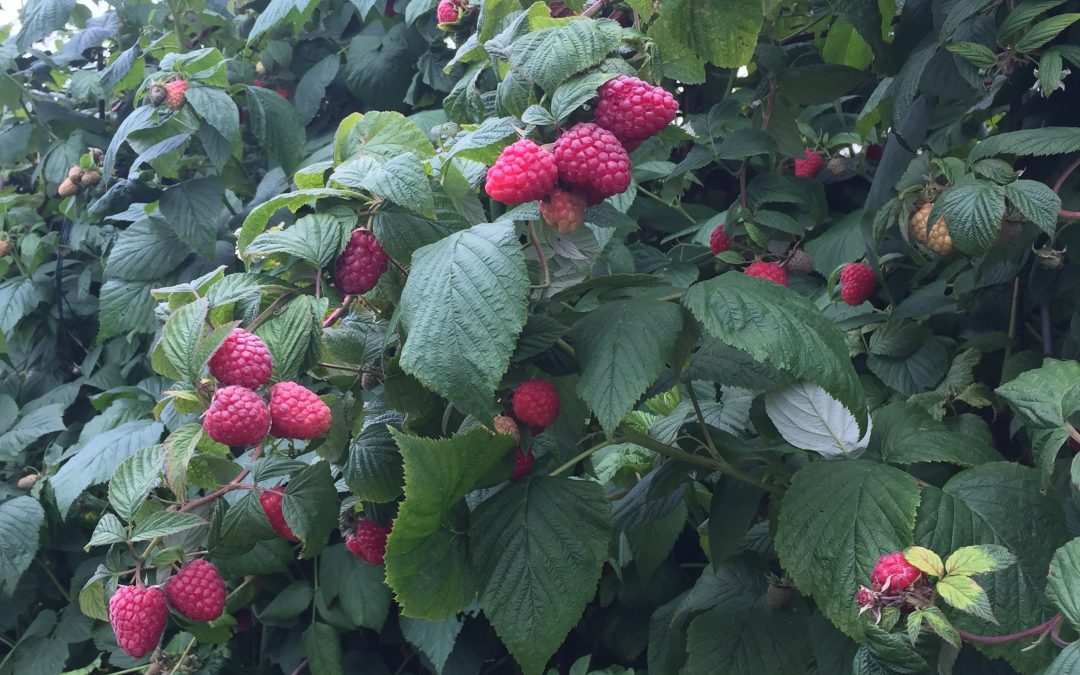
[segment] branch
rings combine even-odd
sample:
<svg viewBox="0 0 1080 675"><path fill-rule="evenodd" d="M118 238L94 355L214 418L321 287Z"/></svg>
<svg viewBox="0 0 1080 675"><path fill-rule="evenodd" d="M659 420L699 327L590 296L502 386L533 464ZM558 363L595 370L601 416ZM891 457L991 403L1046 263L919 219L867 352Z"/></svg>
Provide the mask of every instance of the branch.
<svg viewBox="0 0 1080 675"><path fill-rule="evenodd" d="M260 443L252 453L247 465L227 484L204 496L187 502L180 506L179 511L184 512L188 511L201 505L212 501L233 490L250 487L249 485L241 482L248 475L252 463L260 457L262 452L262 446Z"/></svg>
<svg viewBox="0 0 1080 675"><path fill-rule="evenodd" d="M959 629L956 631L962 639L972 642L983 644L1002 644L1044 634L1053 631L1055 628L1063 619L1062 614L1058 613L1045 623L1018 632L997 636L987 636L970 633Z"/></svg>
<svg viewBox="0 0 1080 675"><path fill-rule="evenodd" d="M352 295L345 295L342 300L341 306L333 311L322 323L322 328L327 328L333 324L338 319L352 299Z"/></svg>
<svg viewBox="0 0 1080 675"><path fill-rule="evenodd" d="M636 444L673 459L723 473L773 494L779 494L782 489L764 482L757 477L733 465L721 458L715 459L687 452L679 448L662 443L648 436L621 426L621 431L625 441Z"/></svg>

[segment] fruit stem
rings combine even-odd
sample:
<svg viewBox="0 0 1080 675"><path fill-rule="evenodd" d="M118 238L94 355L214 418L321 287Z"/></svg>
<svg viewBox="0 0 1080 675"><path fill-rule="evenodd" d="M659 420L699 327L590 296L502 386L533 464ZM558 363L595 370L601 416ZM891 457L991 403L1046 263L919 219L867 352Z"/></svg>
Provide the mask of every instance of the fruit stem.
<svg viewBox="0 0 1080 675"><path fill-rule="evenodd" d="M202 497L185 502L179 509L180 512L188 511L196 507L214 500L231 490L252 487L241 482L249 473L251 465L261 456L262 450L262 443L254 449L246 466L227 484L208 494Z"/></svg>
<svg viewBox="0 0 1080 675"><path fill-rule="evenodd" d="M1071 423L1066 422L1066 428L1069 435L1075 442L1080 443L1080 431L1073 427Z"/></svg>
<svg viewBox="0 0 1080 675"><path fill-rule="evenodd" d="M332 325L341 315L352 299L352 295L345 295L342 300L341 306L335 309L322 323L322 328L325 329Z"/></svg>
<svg viewBox="0 0 1080 675"><path fill-rule="evenodd" d="M254 332L258 326L270 318L296 295L297 291L290 290L285 293L276 299L262 312L252 320L246 328L249 332Z"/></svg>
<svg viewBox="0 0 1080 675"><path fill-rule="evenodd" d="M554 477L559 475L572 468L579 462L589 457L596 452L605 447L611 444L611 441L606 440L580 453L551 472L549 476Z"/></svg>
<svg viewBox="0 0 1080 675"><path fill-rule="evenodd" d="M698 221L684 209L681 205L672 203L670 204L651 191L639 185L637 189L639 193L641 193L665 205L674 210L685 218L691 223L696 224Z"/></svg>
<svg viewBox="0 0 1080 675"><path fill-rule="evenodd" d="M550 285L550 275L547 261L541 248L535 227L535 221L528 221L529 236L535 252L538 258L541 269L542 277L542 283L540 288L548 288Z"/></svg>
<svg viewBox="0 0 1080 675"><path fill-rule="evenodd" d="M168 675L175 675L183 665L186 658L194 645L197 641L193 636L177 660L173 668L170 670Z"/></svg>
<svg viewBox="0 0 1080 675"><path fill-rule="evenodd" d="M974 642L984 644L1002 644L1038 635L1043 635L1054 630L1057 625L1062 621L1062 613L1057 613L1046 622L1018 632L997 636L987 636L975 634L958 629L957 632L961 638L970 642Z"/></svg>

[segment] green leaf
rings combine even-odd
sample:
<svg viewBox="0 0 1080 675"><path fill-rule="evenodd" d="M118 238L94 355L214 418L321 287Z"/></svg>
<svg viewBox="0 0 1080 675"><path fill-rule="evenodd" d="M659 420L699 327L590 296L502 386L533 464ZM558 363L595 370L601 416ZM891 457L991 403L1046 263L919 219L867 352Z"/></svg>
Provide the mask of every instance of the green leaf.
<svg viewBox="0 0 1080 675"><path fill-rule="evenodd" d="M110 278L121 279L132 281L157 280L177 267L189 253L188 249L164 223L151 219L147 219L136 223L121 232L111 250L106 265L106 271Z"/></svg>
<svg viewBox="0 0 1080 675"><path fill-rule="evenodd" d="M1046 19L1035 24L1017 41L1014 47L1017 52L1024 53L1030 52L1041 47L1058 36L1061 32L1080 19L1080 13L1064 13Z"/></svg>
<svg viewBox="0 0 1080 675"><path fill-rule="evenodd" d="M326 96L326 89L335 79L340 69L341 63L341 55L334 53L323 58L305 71L298 84L293 99L298 114L303 124L309 124L318 112Z"/></svg>
<svg viewBox="0 0 1080 675"><path fill-rule="evenodd" d="M948 51L957 55L964 59L978 68L990 68L997 64L997 58L993 51L986 46L982 44L974 42L956 42L945 45Z"/></svg>
<svg viewBox="0 0 1080 675"><path fill-rule="evenodd" d="M340 124L335 138L334 153L335 162L339 163L352 158L361 153L386 161L405 153L411 153L421 158L431 158L434 154L434 150L428 137L420 127L413 121L396 112L371 112L362 115L358 118L348 117Z"/></svg>
<svg viewBox="0 0 1080 675"><path fill-rule="evenodd" d="M209 260L213 261L218 229L224 207L224 187L218 178L200 178L191 180L170 187L161 195L160 206L162 215L180 239Z"/></svg>
<svg viewBox="0 0 1080 675"><path fill-rule="evenodd" d="M978 142L969 154L968 159L969 163L983 158L1006 154L1021 156L1047 156L1059 154L1067 154L1080 151L1080 127L1046 127L1042 128L1003 133Z"/></svg>
<svg viewBox="0 0 1080 675"><path fill-rule="evenodd" d="M578 20L563 26L547 28L525 35L513 41L509 51L509 60L512 70L529 82L535 83L548 92L554 92L556 87L573 75L601 63L608 54L617 47L622 32L618 24L608 20Z"/></svg>
<svg viewBox="0 0 1080 675"><path fill-rule="evenodd" d="M163 456L157 446L150 446L140 450L123 462L109 481L108 501L117 513L126 520L132 520L153 488L160 484L163 461Z"/></svg>
<svg viewBox="0 0 1080 675"><path fill-rule="evenodd" d="M1073 642L1059 653L1051 665L1044 671L1042 675L1075 675L1080 672L1080 642Z"/></svg>
<svg viewBox="0 0 1080 675"><path fill-rule="evenodd" d="M783 438L794 447L815 452L827 458L856 458L862 455L866 448L870 434L870 428L864 434L858 427L855 416L820 387L804 381L800 381L783 388L768 392L764 398L765 412Z"/></svg>
<svg viewBox="0 0 1080 675"><path fill-rule="evenodd" d="M402 458L386 424L375 423L367 426L353 439L344 470L344 478L351 492L363 500L377 502L388 502L396 500L402 493L404 476Z"/></svg>
<svg viewBox="0 0 1080 675"><path fill-rule="evenodd" d="M114 168L117 153L132 132L157 126L159 123L154 118L156 107L152 105L141 105L125 117L113 135L105 154L102 171L104 182L108 182Z"/></svg>
<svg viewBox="0 0 1080 675"><path fill-rule="evenodd" d="M265 88L245 85L248 99L252 132L269 157L281 165L286 174L291 174L299 165L303 157L306 140L305 130L295 109L286 99L275 92Z"/></svg>
<svg viewBox="0 0 1080 675"><path fill-rule="evenodd" d="M16 455L47 434L65 430L65 426L63 420L64 406L60 404L50 404L30 411L20 417L16 423L6 432L0 435L0 457Z"/></svg>
<svg viewBox="0 0 1080 675"><path fill-rule="evenodd" d="M164 427L161 423L147 420L140 420L125 423L95 436L79 449L50 479L60 513L65 517L74 501L89 486L108 481L124 461L143 448L156 444L160 438Z"/></svg>
<svg viewBox="0 0 1080 675"><path fill-rule="evenodd" d="M988 596L982 587L969 577L957 574L951 574L939 580L935 586L936 593L947 603L953 607L993 623L997 623L993 616Z"/></svg>
<svg viewBox="0 0 1080 675"><path fill-rule="evenodd" d="M320 584L316 594L316 602L324 615L340 610L349 621L348 629L362 627L381 632L388 614L391 600L390 590L384 582L383 569L379 566L367 564L349 552L343 544L337 544L324 550L318 559Z"/></svg>
<svg viewBox="0 0 1080 675"><path fill-rule="evenodd" d="M76 4L75 0L29 0L23 4L19 16L20 26L16 36L15 47L21 53L30 49L33 44L57 30L62 29L67 22L70 13ZM10 58L16 55L12 54Z"/></svg>
<svg viewBox="0 0 1080 675"><path fill-rule="evenodd" d="M9 335L20 320L31 313L43 299L41 294L32 278L16 278L0 283L0 334Z"/></svg>
<svg viewBox="0 0 1080 675"><path fill-rule="evenodd" d="M247 44L249 45L266 32L279 24L290 23L296 28L301 16L305 15L309 7L314 4L311 0L272 0L259 14L247 37ZM286 21L290 15L294 18L290 21Z"/></svg>
<svg viewBox="0 0 1080 675"><path fill-rule="evenodd" d="M294 299L278 314L258 327L256 333L266 344L272 358L274 380L289 380L294 378L307 367L313 364L318 352L322 318L325 314L329 301L325 298L319 299L309 296L301 296Z"/></svg>
<svg viewBox="0 0 1080 675"><path fill-rule="evenodd" d="M327 544L330 534L337 527L339 502L329 463L323 460L311 465L292 478L287 485L282 503L282 509L285 520L289 527L304 545L302 558L317 557Z"/></svg>
<svg viewBox="0 0 1080 675"><path fill-rule="evenodd" d="M914 566L924 573L938 577L945 576L945 567L940 557L934 552L921 546L910 546L904 552L904 556L908 563Z"/></svg>
<svg viewBox="0 0 1080 675"><path fill-rule="evenodd" d="M1051 561L1046 591L1047 597L1061 612L1074 628L1080 627L1080 538L1076 538L1055 551Z"/></svg>
<svg viewBox="0 0 1080 675"><path fill-rule="evenodd" d="M862 70L868 66L873 59L873 53L870 47L850 23L838 18L832 24L828 31L822 51L822 57L828 63L842 65Z"/></svg>
<svg viewBox="0 0 1080 675"><path fill-rule="evenodd" d="M203 437L201 424L187 424L177 429L167 437L162 446L164 450L164 473L166 483L174 494L182 498L186 498L188 471L189 464L195 452L196 446Z"/></svg>
<svg viewBox="0 0 1080 675"><path fill-rule="evenodd" d="M325 188L315 188L304 190L299 190L285 194L276 196L259 205L248 214L241 228L237 243L238 250L243 253L248 245L262 232L270 218L276 211L282 208L287 208L294 213L301 208L324 198L337 198L352 199L357 195L348 190Z"/></svg>
<svg viewBox="0 0 1080 675"><path fill-rule="evenodd" d="M404 616L440 620L451 617L471 602L479 588L479 580L468 559L467 545L463 534L467 525L462 523L461 502L502 460L514 445L510 436L494 435L479 428L451 439L439 440L422 439L391 429L391 434L399 446L404 461L405 497L388 540L385 558L387 582L393 590Z"/></svg>
<svg viewBox="0 0 1080 675"><path fill-rule="evenodd" d="M291 226L283 230L266 232L256 237L244 251L244 256L284 253L301 258L320 268L327 268L345 246L351 233L347 230L345 221L327 213L308 214L299 219Z"/></svg>
<svg viewBox="0 0 1080 675"><path fill-rule="evenodd" d="M37 554L39 543L39 531L45 519L45 513L38 501L30 496L22 496L0 503L0 596L9 597L14 593L19 580Z"/></svg>
<svg viewBox="0 0 1080 675"><path fill-rule="evenodd" d="M482 224L456 233L416 251L398 310L408 336L401 353L401 366L431 390L460 405L468 412L480 416L490 413L495 389L507 369L517 335L525 324L528 282L523 255L511 223Z"/></svg>
<svg viewBox="0 0 1080 675"><path fill-rule="evenodd" d="M720 4L707 0L669 0L658 6L659 17L647 33L659 45L665 61L687 59L707 62L721 68L736 68L749 63L763 24L762 4L757 0L733 0Z"/></svg>
<svg viewBox="0 0 1080 675"><path fill-rule="evenodd" d="M558 87L552 96L550 106L552 115L556 122L567 118L570 114L595 97L599 88L608 81L616 77L615 73L596 72L587 74L572 78Z"/></svg>
<svg viewBox="0 0 1080 675"><path fill-rule="evenodd" d="M136 526L131 536L132 542L147 541L159 537L163 537L183 532L192 528L207 525L204 519L194 514L171 511L159 511L151 514Z"/></svg>
<svg viewBox="0 0 1080 675"><path fill-rule="evenodd" d="M953 241L960 250L970 254L979 254L988 250L992 245L1005 211L1005 190L997 184L979 180L965 180L945 191L934 203L934 208L930 215L930 222L936 222L937 217L944 217Z"/></svg>
<svg viewBox="0 0 1080 675"><path fill-rule="evenodd" d="M1044 0L1040 2L1030 2L1024 3L1009 12L998 28L998 43L1004 46L1010 44L1009 37L1029 26L1036 18L1040 14L1063 4L1067 0Z"/></svg>
<svg viewBox="0 0 1080 675"><path fill-rule="evenodd" d="M212 127L230 144L236 142L240 136L240 129L239 110L229 94L220 89L195 85L190 87L185 94L186 100L203 120Z"/></svg>
<svg viewBox="0 0 1080 675"><path fill-rule="evenodd" d="M777 146L775 140L765 132L757 129L749 128L742 128L734 131L726 136L717 149L717 155L722 159L743 159L755 155L772 153L777 151ZM802 232L801 226L798 233Z"/></svg>
<svg viewBox="0 0 1080 675"><path fill-rule="evenodd" d="M459 157L489 164L494 163L507 143L516 136L513 118L507 117L487 119L475 129L466 132L456 138L448 154L451 157Z"/></svg>
<svg viewBox="0 0 1080 675"><path fill-rule="evenodd" d="M454 617L441 621L430 621L422 619L411 619L403 616L399 620L402 634L406 640L424 654L435 668L436 672L442 672L453 649L463 626L463 617Z"/></svg>
<svg viewBox="0 0 1080 675"><path fill-rule="evenodd" d="M713 337L705 337L700 347L693 357L688 372L694 380L706 380L723 385L736 386L757 392L761 392L791 384L791 378L773 367L767 362L755 360L751 355L744 351L730 346Z"/></svg>
<svg viewBox="0 0 1080 675"><path fill-rule="evenodd" d="M683 298L683 303L703 325L706 331L731 346L749 353L756 360L765 362L797 379L807 379L819 385L855 415L861 430L865 429L866 409L861 386L848 356L843 336L835 324L825 318L810 301L780 285L737 272L729 272L710 280L692 285Z"/></svg>
<svg viewBox="0 0 1080 675"><path fill-rule="evenodd" d="M987 544L986 545L966 546L956 550L948 558L945 563L945 568L948 574L955 575L970 576L998 571L1015 564L1016 560L1015 556L1002 546Z"/></svg>
<svg viewBox="0 0 1080 675"><path fill-rule="evenodd" d="M672 303L649 300L627 300L608 303L594 310L574 326L575 347L582 370L576 390L595 413L599 422L609 436L646 390L657 378L674 346L682 324L681 309Z"/></svg>
<svg viewBox="0 0 1080 675"><path fill-rule="evenodd" d="M362 187L374 194L428 218L435 218L435 207L433 191L424 166L416 155L410 152L406 152L391 159L381 166L367 173L363 178Z"/></svg>
<svg viewBox="0 0 1080 675"><path fill-rule="evenodd" d="M853 638L862 634L865 624L858 618L858 608L852 600L860 584L865 583L881 554L910 545L919 498L918 484L913 477L897 469L865 460L814 461L797 472L783 500L774 543L781 562L801 591L812 596L820 609L839 629Z"/></svg>
<svg viewBox="0 0 1080 675"><path fill-rule="evenodd" d="M344 662L340 639L337 631L330 626L319 622L314 622L303 632L301 641L308 661L308 667L313 674L324 675L344 675L345 671Z"/></svg>
<svg viewBox="0 0 1080 675"><path fill-rule="evenodd" d="M482 577L481 607L504 643L527 674L539 673L580 618L588 602L593 598L607 552L611 529L611 507L601 486L597 483L564 478L536 477L511 484L483 503L475 512L470 530L471 555ZM570 537L564 526L573 522L574 535Z"/></svg>
<svg viewBox="0 0 1080 675"><path fill-rule="evenodd" d="M921 462L945 462L967 467L1000 460L1001 456L993 448L974 436L950 430L942 423L932 418L926 411L906 402L896 402L878 409L873 416L874 431L870 440L870 451L891 464L906 465Z"/></svg>
<svg viewBox="0 0 1080 675"><path fill-rule="evenodd" d="M163 351L171 366L185 378L185 382L190 386L194 385L203 364L195 364L196 356L209 308L209 299L200 298L194 302L179 307L166 321L161 338Z"/></svg>
<svg viewBox="0 0 1080 675"><path fill-rule="evenodd" d="M154 317L155 302L150 293L154 284L147 282L130 282L110 279L101 285L98 321L99 325L98 341L129 332L149 333L155 330L158 324Z"/></svg>
<svg viewBox="0 0 1080 675"><path fill-rule="evenodd" d="M909 638L914 646L923 623L929 626L933 632L957 649L961 649L961 639L958 633L939 608L934 606L930 606L912 612L907 619Z"/></svg>
<svg viewBox="0 0 1080 675"><path fill-rule="evenodd" d="M949 365L949 352L942 340L932 337L921 342L914 353L901 357L887 357L871 354L867 360L868 368L885 384L905 396L909 396L932 389L941 381L948 371Z"/></svg>
<svg viewBox="0 0 1080 675"><path fill-rule="evenodd" d="M1036 464L1045 485L1049 483L1057 455L1069 435L1066 426L1070 417L1080 409L1080 363L1070 360L1059 360L1047 358L1040 368L1024 372L1015 379L1003 385L996 390L1023 421L1032 441L1032 448Z"/></svg>
<svg viewBox="0 0 1080 675"><path fill-rule="evenodd" d="M1060 197L1048 186L1040 182L1022 179L1004 186L1006 196L1024 216L1049 235L1055 234L1058 216L1062 206Z"/></svg>

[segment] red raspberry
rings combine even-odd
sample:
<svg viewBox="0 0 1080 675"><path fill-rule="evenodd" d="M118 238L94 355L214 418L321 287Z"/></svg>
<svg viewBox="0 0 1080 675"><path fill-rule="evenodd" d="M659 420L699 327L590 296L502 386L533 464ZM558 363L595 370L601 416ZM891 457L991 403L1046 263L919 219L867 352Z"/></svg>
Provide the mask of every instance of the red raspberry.
<svg viewBox="0 0 1080 675"><path fill-rule="evenodd" d="M588 203L598 203L607 197L621 193L627 189L631 180L631 163L626 150L615 135L595 123L580 123L561 135L555 142L554 154L560 178L566 182L584 188Z"/></svg>
<svg viewBox="0 0 1080 675"><path fill-rule="evenodd" d="M224 581L215 566L202 558L186 565L165 584L165 592L168 600L172 607L185 616L196 621L213 621L221 616L225 607L226 590Z"/></svg>
<svg viewBox="0 0 1080 675"><path fill-rule="evenodd" d="M599 99L596 107L595 118L597 124L610 131L622 142L639 142L655 135L674 120L679 105L670 93L661 87L651 85L635 77L621 75L603 85L599 90Z"/></svg>
<svg viewBox="0 0 1080 675"><path fill-rule="evenodd" d="M358 229L353 232L345 249L338 258L335 279L341 291L347 294L363 294L373 289L388 266L388 259L383 248L373 233L368 230Z"/></svg>
<svg viewBox="0 0 1080 675"><path fill-rule="evenodd" d="M865 150L865 159L869 162L877 163L883 158L883 149L881 145L877 144L869 144Z"/></svg>
<svg viewBox="0 0 1080 675"><path fill-rule="evenodd" d="M459 21L461 14L461 6L453 0L440 0L437 9L437 20L439 24L454 24Z"/></svg>
<svg viewBox="0 0 1080 675"><path fill-rule="evenodd" d="M866 301L873 292L876 286L876 276L872 268L864 263L850 263L843 268L840 275L841 289L841 295L844 302L852 306L857 306Z"/></svg>
<svg viewBox="0 0 1080 675"><path fill-rule="evenodd" d="M745 274L751 276L769 280L784 286L788 286L789 284L787 273L779 264L775 263L756 261L748 266L745 270Z"/></svg>
<svg viewBox="0 0 1080 675"><path fill-rule="evenodd" d="M329 407L312 391L294 382L287 381L275 384L270 391L271 434L277 438L312 439L324 435L331 425L332 417Z"/></svg>
<svg viewBox="0 0 1080 675"><path fill-rule="evenodd" d="M509 204L525 203L543 198L550 193L555 186L558 176L556 161L552 154L528 139L521 139L504 149L497 160L487 171L485 190L491 198Z"/></svg>
<svg viewBox="0 0 1080 675"><path fill-rule="evenodd" d="M539 202L539 211L544 220L563 234L568 234L574 232L583 224L586 205L586 199L583 193L576 190L567 190L560 188L555 188L549 195Z"/></svg>
<svg viewBox="0 0 1080 675"><path fill-rule="evenodd" d="M710 236L710 248L713 254L716 255L722 252L728 251L730 247L730 240L725 234L723 224L719 224L714 230Z"/></svg>
<svg viewBox="0 0 1080 675"><path fill-rule="evenodd" d="M805 148L804 153L805 159L794 159L794 172L797 177L812 179L816 177L824 165L824 161L821 155L810 148Z"/></svg>
<svg viewBox="0 0 1080 675"><path fill-rule="evenodd" d="M512 406L515 417L523 423L541 429L550 425L558 416L560 404L558 391L551 382L544 380L530 380L519 385L513 395Z"/></svg>
<svg viewBox="0 0 1080 675"><path fill-rule="evenodd" d="M346 535L345 540L346 547L352 554L373 565L383 564L385 555L387 538L393 525L381 526L366 517L358 520L354 530Z"/></svg>
<svg viewBox="0 0 1080 675"><path fill-rule="evenodd" d="M262 398L250 389L238 386L227 386L217 390L207 411L203 417L203 426L208 435L214 440L230 446L245 446L257 443L264 439L270 427L270 409Z"/></svg>
<svg viewBox="0 0 1080 675"><path fill-rule="evenodd" d="M269 521L272 528L281 536L293 542L298 542L299 540L288 525L283 514L282 505L285 488L280 486L262 491L259 496L260 504Z"/></svg>
<svg viewBox="0 0 1080 675"><path fill-rule="evenodd" d="M186 92L189 88L187 83L182 80L175 80L165 84L166 96L164 100L164 104L168 109L177 110L183 106L186 100Z"/></svg>
<svg viewBox="0 0 1080 675"><path fill-rule="evenodd" d="M283 88L279 88L275 90L277 94L286 99L288 99L289 98L289 94L287 90Z"/></svg>
<svg viewBox="0 0 1080 675"><path fill-rule="evenodd" d="M223 384L240 386L253 389L265 384L269 380L272 369L272 359L269 351L264 342L256 335L240 328L235 328L213 354L209 362L210 374Z"/></svg>
<svg viewBox="0 0 1080 675"><path fill-rule="evenodd" d="M535 458L532 452L524 452L520 447L515 449L515 462L513 471L510 480L513 481L518 481L529 473L533 467Z"/></svg>
<svg viewBox="0 0 1080 675"><path fill-rule="evenodd" d="M261 88L265 87L265 82L260 79L254 79L252 84L257 87Z"/></svg>
<svg viewBox="0 0 1080 675"><path fill-rule="evenodd" d="M871 583L883 589L903 589L908 587L921 576L921 572L907 561L902 552L897 551L881 557L875 565L870 577Z"/></svg>
<svg viewBox="0 0 1080 675"><path fill-rule="evenodd" d="M165 628L168 612L165 595L159 587L120 586L109 601L109 618L119 646L131 657L139 659L155 649Z"/></svg>

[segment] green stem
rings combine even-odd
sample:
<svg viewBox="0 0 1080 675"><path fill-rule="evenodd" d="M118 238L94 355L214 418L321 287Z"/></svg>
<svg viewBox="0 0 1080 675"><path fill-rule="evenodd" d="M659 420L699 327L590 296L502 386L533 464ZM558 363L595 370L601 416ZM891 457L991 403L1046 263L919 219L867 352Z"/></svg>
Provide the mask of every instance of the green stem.
<svg viewBox="0 0 1080 675"><path fill-rule="evenodd" d="M690 223L695 224L699 221L691 215L679 204L670 204L656 194L645 188L639 185L637 191L671 208L688 220Z"/></svg>
<svg viewBox="0 0 1080 675"><path fill-rule="evenodd" d="M720 460L721 458L712 438L710 433L692 383L688 381L687 386L689 397L705 438L705 444L710 454L715 459Z"/></svg>
<svg viewBox="0 0 1080 675"><path fill-rule="evenodd" d="M253 319L245 329L253 333L257 327L270 318L283 306L289 302L297 293L297 291L288 291L273 301L266 309Z"/></svg>
<svg viewBox="0 0 1080 675"><path fill-rule="evenodd" d="M68 593L51 570L39 559L35 557L35 560L55 586L65 600L70 604L70 598Z"/></svg>
<svg viewBox="0 0 1080 675"><path fill-rule="evenodd" d="M580 453L552 471L549 475L553 477L561 474L575 466L578 462L582 461L601 449L610 445L611 441L606 440Z"/></svg>
<svg viewBox="0 0 1080 675"><path fill-rule="evenodd" d="M174 667L170 670L168 675L175 675L183 665L183 663L194 645L197 641L193 636L179 657Z"/></svg>

